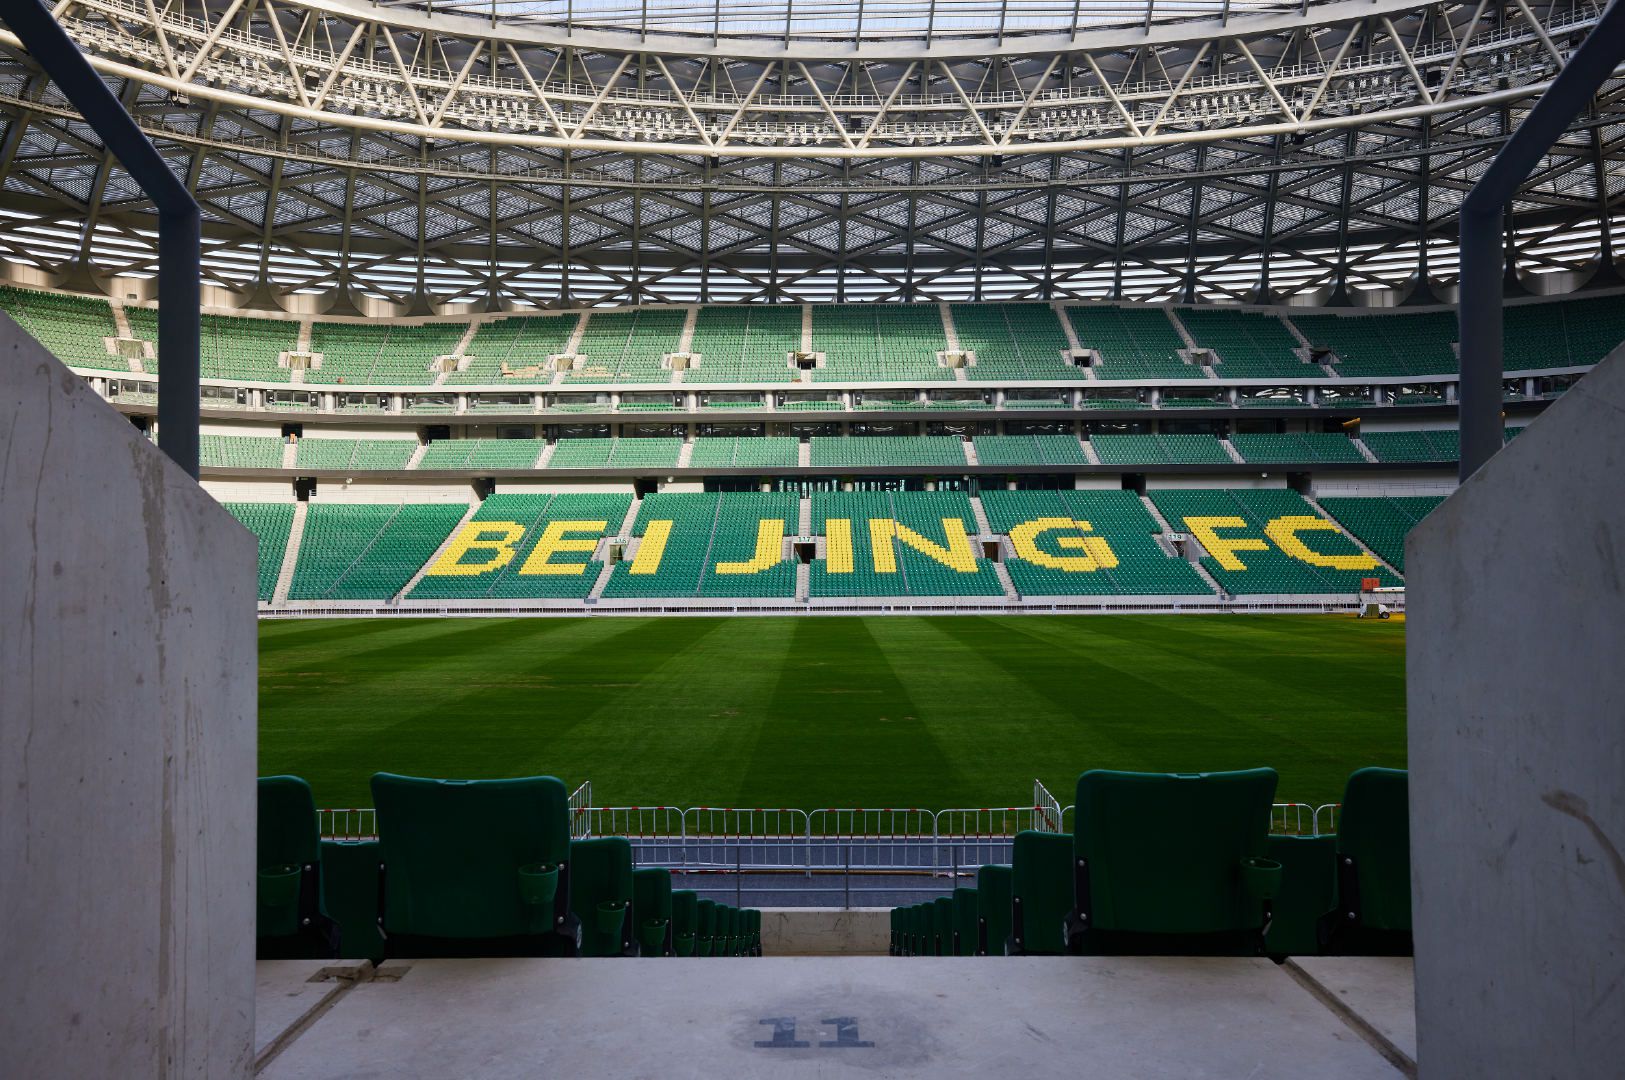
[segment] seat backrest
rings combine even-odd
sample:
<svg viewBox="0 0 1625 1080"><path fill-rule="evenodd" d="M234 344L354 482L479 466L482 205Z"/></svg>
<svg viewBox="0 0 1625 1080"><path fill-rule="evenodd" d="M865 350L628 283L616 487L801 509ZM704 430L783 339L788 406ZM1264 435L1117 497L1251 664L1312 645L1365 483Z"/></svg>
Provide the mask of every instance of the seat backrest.
<svg viewBox="0 0 1625 1080"><path fill-rule="evenodd" d="M977 944L977 889L959 886L954 891L952 899L953 909L954 955L961 956L975 956Z"/></svg>
<svg viewBox="0 0 1625 1080"><path fill-rule="evenodd" d="M1336 904L1335 881L1336 836L1271 835L1268 842L1267 855L1282 866L1281 889L1273 901L1271 923L1265 939L1267 953L1272 956L1317 955L1320 951L1317 927L1320 919Z"/></svg>
<svg viewBox="0 0 1625 1080"><path fill-rule="evenodd" d="M570 859L568 791L556 777L469 781L427 779L377 773L371 782L378 823L381 861L385 867L386 932L450 938L502 937L547 932L553 927L552 909L524 901L520 881L520 868L559 866Z"/></svg>
<svg viewBox="0 0 1625 1080"><path fill-rule="evenodd" d="M1262 926L1262 899L1250 892L1242 861L1265 858L1271 808L1278 776L1272 768L1196 774L1087 771L1078 778L1076 798L1075 858L1087 862L1088 927L1094 930L1173 934L1191 934L1252 929Z"/></svg>
<svg viewBox="0 0 1625 1080"><path fill-rule="evenodd" d="M1370 767L1355 771L1348 779L1338 826L1337 843L1338 857L1353 857L1358 880L1360 925L1366 929L1404 931L1412 930L1410 886L1410 842L1408 826L1408 773L1404 770Z"/></svg>
<svg viewBox="0 0 1625 1080"><path fill-rule="evenodd" d="M678 956L693 956L699 925L699 897L693 890L676 890L671 893L672 916L674 948Z"/></svg>
<svg viewBox="0 0 1625 1080"><path fill-rule="evenodd" d="M320 832L313 795L306 781L297 776L282 775L258 778L257 866L262 869L282 865L304 865L320 861Z"/></svg>
<svg viewBox="0 0 1625 1080"><path fill-rule="evenodd" d="M617 956L634 935L631 923L633 916L633 868L630 842L621 836L571 841L571 905L582 925L581 955L586 956ZM620 911L618 921L610 912Z"/></svg>
<svg viewBox="0 0 1625 1080"><path fill-rule="evenodd" d="M698 935L695 956L709 956L714 955L713 949L717 933L717 905L713 900L701 898L697 901L698 919Z"/></svg>
<svg viewBox="0 0 1625 1080"><path fill-rule="evenodd" d="M633 911L635 930L645 955L654 955L649 946L657 935L661 940L661 949L665 949L672 939L666 931L671 927L673 909L671 875L667 868L635 868L632 874L633 894Z"/></svg>
<svg viewBox="0 0 1625 1080"><path fill-rule="evenodd" d="M1010 933L1011 893L1011 866L988 864L979 868L977 879L977 911L979 923L979 937L987 955L1002 956Z"/></svg>
<svg viewBox="0 0 1625 1080"><path fill-rule="evenodd" d="M953 900L951 896L942 896L932 901L930 914L931 942L928 954L946 956L953 955L952 933L953 927Z"/></svg>
<svg viewBox="0 0 1625 1080"><path fill-rule="evenodd" d="M321 853L323 905L328 913L341 927L342 957L348 959L367 959L379 964L385 957L385 942L379 933L378 916L379 846L376 841L322 841Z"/></svg>
<svg viewBox="0 0 1625 1080"><path fill-rule="evenodd" d="M1012 847L1011 898L1011 945L1013 953L1034 954L1059 954L1066 951L1064 923L1073 903L1072 870L1073 846L1072 837L1063 834L1023 830L1015 836ZM994 944L990 939L988 951L993 952Z"/></svg>

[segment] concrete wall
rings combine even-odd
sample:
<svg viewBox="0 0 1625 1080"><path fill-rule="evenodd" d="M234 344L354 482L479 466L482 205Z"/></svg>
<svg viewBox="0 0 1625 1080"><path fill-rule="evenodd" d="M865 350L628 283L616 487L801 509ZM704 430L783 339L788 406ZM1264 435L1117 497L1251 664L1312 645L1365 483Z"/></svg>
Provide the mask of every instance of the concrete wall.
<svg viewBox="0 0 1625 1080"><path fill-rule="evenodd" d="M1423 1077L1618 1077L1625 1064L1625 693L1625 356L1616 351L1412 532L1407 545L1409 742L1419 1059Z"/></svg>
<svg viewBox="0 0 1625 1080"><path fill-rule="evenodd" d="M0 315L0 824L0 1073L11 1077L229 1078L248 1075L253 1038L256 707L255 545L252 536L10 319Z"/></svg>
<svg viewBox="0 0 1625 1080"><path fill-rule="evenodd" d="M762 910L763 955L781 956L888 955L890 934L890 908L847 909L831 908L782 908Z"/></svg>

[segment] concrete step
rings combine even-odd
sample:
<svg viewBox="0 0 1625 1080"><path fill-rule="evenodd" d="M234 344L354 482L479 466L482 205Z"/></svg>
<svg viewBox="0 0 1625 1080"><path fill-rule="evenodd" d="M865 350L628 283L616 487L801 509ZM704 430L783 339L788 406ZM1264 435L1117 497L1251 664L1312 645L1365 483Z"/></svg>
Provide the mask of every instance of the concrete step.
<svg viewBox="0 0 1625 1080"><path fill-rule="evenodd" d="M301 501L295 504L294 515L289 536L273 593L272 605L280 605L287 600L295 570L308 514L309 502Z"/></svg>
<svg viewBox="0 0 1625 1080"><path fill-rule="evenodd" d="M775 956L761 958L390 960L376 968L351 962L274 960L256 965L257 1075L269 1080L367 1076L484 1078L678 1076L782 1078L825 1077L951 1078L1099 1076L1389 1079L1414 1072L1414 995L1409 961L1371 963L1329 958L1296 969L1261 958L1215 958ZM763 912L764 950L774 938L777 912ZM639 1001L634 1034L626 1009Z"/></svg>

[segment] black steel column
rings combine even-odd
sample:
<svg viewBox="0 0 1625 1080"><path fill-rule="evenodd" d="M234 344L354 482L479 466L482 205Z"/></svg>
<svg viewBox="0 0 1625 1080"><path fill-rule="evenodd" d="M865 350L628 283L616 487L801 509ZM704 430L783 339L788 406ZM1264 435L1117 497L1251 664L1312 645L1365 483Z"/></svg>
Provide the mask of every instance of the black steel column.
<svg viewBox="0 0 1625 1080"><path fill-rule="evenodd" d="M161 358L158 385L159 448L194 478L198 477L200 385L200 210L184 183L178 179L133 119L40 0L8 0L0 9L0 16L99 137L107 149L157 207L159 223L159 350Z"/></svg>
<svg viewBox="0 0 1625 1080"><path fill-rule="evenodd" d="M1504 261L1503 210L1544 154L1585 107L1625 57L1625 0L1613 0L1591 33L1510 137L1463 203L1460 216L1460 277L1458 309L1461 374L1459 395L1460 451L1459 477L1463 482L1502 447L1501 386L1504 373L1502 307Z"/></svg>

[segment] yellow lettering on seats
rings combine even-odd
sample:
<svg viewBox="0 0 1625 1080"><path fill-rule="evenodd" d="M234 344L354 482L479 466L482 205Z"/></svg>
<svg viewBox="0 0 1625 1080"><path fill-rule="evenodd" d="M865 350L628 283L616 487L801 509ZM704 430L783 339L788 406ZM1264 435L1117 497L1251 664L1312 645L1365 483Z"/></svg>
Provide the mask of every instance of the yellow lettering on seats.
<svg viewBox="0 0 1625 1080"><path fill-rule="evenodd" d="M673 524L672 520L653 520L646 527L638 551L631 564L629 573L633 575L652 575L658 572Z"/></svg>
<svg viewBox="0 0 1625 1080"><path fill-rule="evenodd" d="M561 520L548 523L519 571L520 575L555 576L578 576L584 574L588 561L556 563L550 560L555 553L568 552L593 552L607 525L607 521L577 521ZM566 533L593 533L590 537L568 538Z"/></svg>
<svg viewBox="0 0 1625 1080"><path fill-rule="evenodd" d="M1025 522L1011 529L1009 534L1016 554L1019 558L1037 565L1073 572L1092 572L1098 569L1116 567L1119 561L1104 538L1096 536L1059 536L1053 542L1060 548L1085 552L1080 556L1057 555L1041 550L1037 545L1038 536L1051 531L1073 529L1083 532L1092 531L1092 525L1086 521L1056 517Z"/></svg>
<svg viewBox="0 0 1625 1080"><path fill-rule="evenodd" d="M979 569L963 521L956 517L941 517L946 545L939 544L908 527L890 519L871 519L870 528L873 559L877 573L891 573L896 571L895 552L892 539L899 541L943 565L962 573L978 573Z"/></svg>
<svg viewBox="0 0 1625 1080"><path fill-rule="evenodd" d="M474 576L497 570L507 565L515 556L517 542L523 537L525 530L519 523L500 521L470 521L448 545L441 555L426 572L426 576ZM490 552L490 558L479 562L462 562L464 556L473 551Z"/></svg>
<svg viewBox="0 0 1625 1080"><path fill-rule="evenodd" d="M1246 565L1233 554L1237 551L1268 551L1268 544L1261 539L1237 537L1220 538L1215 531L1221 528L1227 529L1246 528L1247 522L1239 516L1189 516L1184 519L1185 526L1223 569L1235 571L1247 570Z"/></svg>
<svg viewBox="0 0 1625 1080"><path fill-rule="evenodd" d="M826 546L826 573L854 573L854 560L851 523L850 519L827 519L825 524Z"/></svg>
<svg viewBox="0 0 1625 1080"><path fill-rule="evenodd" d="M783 540L786 523L782 520L760 519L754 555L749 561L718 562L714 571L720 575L737 575L756 574L771 568L783 561Z"/></svg>
<svg viewBox="0 0 1625 1080"><path fill-rule="evenodd" d="M1298 536L1299 532L1318 531L1340 532L1333 522L1315 516L1299 515L1276 518L1266 525L1265 532L1283 552L1312 565L1345 570L1363 570L1376 568L1379 564L1375 558L1363 553L1339 555L1320 553L1309 548Z"/></svg>

